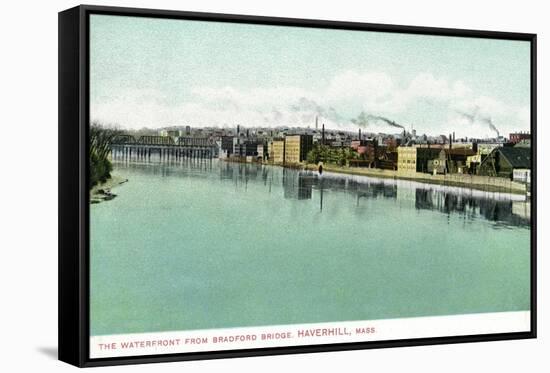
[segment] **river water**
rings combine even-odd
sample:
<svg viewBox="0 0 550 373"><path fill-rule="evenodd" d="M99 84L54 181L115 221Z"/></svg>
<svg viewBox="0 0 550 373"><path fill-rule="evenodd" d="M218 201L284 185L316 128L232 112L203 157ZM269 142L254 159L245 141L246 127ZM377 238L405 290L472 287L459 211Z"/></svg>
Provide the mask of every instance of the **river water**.
<svg viewBox="0 0 550 373"><path fill-rule="evenodd" d="M171 165L115 163L115 175L130 180L112 190L119 195L113 200L92 205L90 215L91 335L164 331L460 314L469 313L527 310L530 306L530 223L521 197L401 181L291 170L278 167L223 162L215 160Z"/></svg>

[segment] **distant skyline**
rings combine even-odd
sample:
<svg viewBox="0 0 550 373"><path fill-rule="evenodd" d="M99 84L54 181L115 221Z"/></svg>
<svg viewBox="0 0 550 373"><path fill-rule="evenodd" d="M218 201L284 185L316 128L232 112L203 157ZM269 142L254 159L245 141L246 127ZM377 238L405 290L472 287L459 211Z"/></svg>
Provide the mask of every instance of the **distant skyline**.
<svg viewBox="0 0 550 373"><path fill-rule="evenodd" d="M315 127L315 116L319 116L319 123L334 129L397 132L378 117L388 118L410 130L413 126L419 134L447 134L453 131L460 137L494 137L492 125L506 136L511 132L528 131L530 126L530 43L522 41L497 40L306 28L97 15L90 16L90 101L91 119L132 129L175 126L268 127L284 126Z"/></svg>

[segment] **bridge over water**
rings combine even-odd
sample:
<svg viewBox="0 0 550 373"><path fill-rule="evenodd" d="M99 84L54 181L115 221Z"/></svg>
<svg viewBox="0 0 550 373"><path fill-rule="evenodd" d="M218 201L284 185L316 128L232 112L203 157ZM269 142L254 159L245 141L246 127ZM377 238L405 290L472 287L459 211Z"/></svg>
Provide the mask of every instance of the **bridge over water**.
<svg viewBox="0 0 550 373"><path fill-rule="evenodd" d="M163 162L174 161L182 159L210 159L218 157L219 151L218 147L214 142L207 138L182 137L160 136L142 136L137 139L133 135L124 134L114 137L111 143L111 155L113 160L134 161L148 161L155 160Z"/></svg>

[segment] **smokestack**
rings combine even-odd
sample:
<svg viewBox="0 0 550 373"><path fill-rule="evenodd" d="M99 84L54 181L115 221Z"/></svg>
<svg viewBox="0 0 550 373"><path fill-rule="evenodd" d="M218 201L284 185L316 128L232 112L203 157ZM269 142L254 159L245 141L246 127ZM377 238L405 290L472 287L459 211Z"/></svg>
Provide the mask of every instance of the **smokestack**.
<svg viewBox="0 0 550 373"><path fill-rule="evenodd" d="M318 116L316 116L315 119L315 129L318 130Z"/></svg>
<svg viewBox="0 0 550 373"><path fill-rule="evenodd" d="M249 135L249 129L247 129L246 132L246 136L248 139Z"/></svg>
<svg viewBox="0 0 550 373"><path fill-rule="evenodd" d="M453 142L452 138L452 134L449 134L449 149L452 149L452 140Z"/></svg>
<svg viewBox="0 0 550 373"><path fill-rule="evenodd" d="M456 142L455 136L455 132L453 130L452 136L453 142Z"/></svg>
<svg viewBox="0 0 550 373"><path fill-rule="evenodd" d="M361 140L361 130L359 127L358 135L360 142Z"/></svg>
<svg viewBox="0 0 550 373"><path fill-rule="evenodd" d="M240 133L240 125L237 125L237 135L241 134Z"/></svg>
<svg viewBox="0 0 550 373"><path fill-rule="evenodd" d="M325 145L325 126L323 122L322 127L322 145Z"/></svg>

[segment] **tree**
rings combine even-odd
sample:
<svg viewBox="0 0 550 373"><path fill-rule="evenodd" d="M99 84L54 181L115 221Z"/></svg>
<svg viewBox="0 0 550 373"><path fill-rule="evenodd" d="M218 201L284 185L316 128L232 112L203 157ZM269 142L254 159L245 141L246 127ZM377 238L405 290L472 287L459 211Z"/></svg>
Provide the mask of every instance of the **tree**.
<svg viewBox="0 0 550 373"><path fill-rule="evenodd" d="M359 159L359 154L350 148L333 148L327 145L323 145L315 144L313 149L309 152L306 159L308 163L316 164L320 162L335 164L342 166L347 165L351 159Z"/></svg>
<svg viewBox="0 0 550 373"><path fill-rule="evenodd" d="M98 122L93 122L90 126L90 141L89 146L90 168L90 189L99 183L102 183L111 177L112 165L108 158L111 150L111 144L114 138L122 133L119 129L112 127L108 127L104 126Z"/></svg>
<svg viewBox="0 0 550 373"><path fill-rule="evenodd" d="M314 164L318 164L322 159L321 160L320 146L317 144L315 144L312 150L309 151L306 158L306 162L309 163Z"/></svg>

